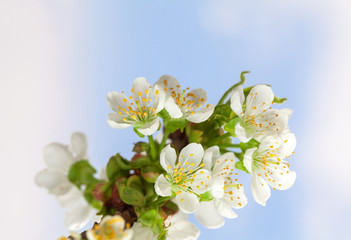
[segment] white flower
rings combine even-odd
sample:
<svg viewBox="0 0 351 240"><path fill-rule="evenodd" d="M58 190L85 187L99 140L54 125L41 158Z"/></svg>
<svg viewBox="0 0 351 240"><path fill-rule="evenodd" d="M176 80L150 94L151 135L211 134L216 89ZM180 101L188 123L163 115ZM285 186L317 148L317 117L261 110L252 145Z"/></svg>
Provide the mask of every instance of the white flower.
<svg viewBox="0 0 351 240"><path fill-rule="evenodd" d="M213 197L213 201L201 202L199 208L195 214L196 217L201 224L208 228L218 228L224 225L224 217L229 218L235 218L237 217L236 213L231 209L236 207L236 209L244 207L247 203L247 201L242 184L237 183L237 178L234 182L230 177L233 173L235 165L235 158L234 154L230 152L226 153L219 157L218 158L219 150L218 146L214 146L209 148L205 151L204 162L206 169L211 170L212 184L211 193Z"/></svg>
<svg viewBox="0 0 351 240"><path fill-rule="evenodd" d="M195 225L187 221L187 214L186 214L180 210L174 215L170 216L166 219L164 223L167 228L167 240L195 240L199 238L200 232ZM150 228L142 226L142 224L137 222L132 226L133 234L133 240L157 240L158 235L153 232Z"/></svg>
<svg viewBox="0 0 351 240"><path fill-rule="evenodd" d="M202 169L203 165L201 162L204 154L204 150L200 144L192 143L183 148L180 153L178 160L177 159L176 151L168 145L161 151L160 158L161 166L165 169L167 173L166 175L162 174L157 178L155 185L155 190L158 195L163 196L169 196L173 193L176 193L175 201L182 210L187 213L195 212L197 210L199 203L198 195L199 195L209 190L211 179L209 171L205 169Z"/></svg>
<svg viewBox="0 0 351 240"><path fill-rule="evenodd" d="M57 143L53 143L46 146L43 151L44 157L44 161L46 162L47 168L39 172L35 177L35 181L38 186L48 189L49 193L55 195L62 207L68 209L65 215L64 223L67 228L72 231L78 230L84 226L89 221L92 208L88 205L87 205L82 193L76 186L69 181L67 175L71 165L76 161L86 159L86 151L87 147L85 135L77 132L72 134L71 139L71 144L70 149L65 145Z"/></svg>
<svg viewBox="0 0 351 240"><path fill-rule="evenodd" d="M235 127L235 132L237 136L242 142L246 142L253 138L260 142L265 136L273 135L277 136L281 135L287 127L288 120L293 110L287 109L277 110L270 107L274 99L274 95L270 87L263 85L257 85L251 89L251 90L245 101L245 99L242 87L240 86L235 89L231 98L231 108L239 117L239 121Z"/></svg>
<svg viewBox="0 0 351 240"><path fill-rule="evenodd" d="M117 240L115 239L122 240L131 240L133 235L133 231L131 229L127 228L125 230L125 223L124 219L120 216L106 216L102 219L101 223L97 224L94 225L93 229L89 230L86 235L88 240Z"/></svg>
<svg viewBox="0 0 351 240"><path fill-rule="evenodd" d="M152 88L145 78L139 77L133 81L131 92L131 96L127 97L124 93L110 92L107 95L107 100L109 107L116 113L110 113L108 116L108 123L111 127L121 129L133 126L141 133L145 135L151 135L158 129L160 122L157 113L161 111L164 107L165 101L165 94L162 89L156 85Z"/></svg>
<svg viewBox="0 0 351 240"><path fill-rule="evenodd" d="M209 104L205 105L207 102L207 93L202 89L195 89L187 93L188 88L182 91L176 78L168 75L162 75L156 84L163 88L167 95L167 99L165 104L165 108L172 118L179 118L183 117L191 122L198 123L205 121L212 115L215 106L213 104Z"/></svg>
<svg viewBox="0 0 351 240"><path fill-rule="evenodd" d="M71 233L69 238L67 237L61 237L57 239L59 240L81 240L81 235L77 233L73 232Z"/></svg>
<svg viewBox="0 0 351 240"><path fill-rule="evenodd" d="M293 133L287 133L280 138L276 138L269 136L263 139L258 149L257 148L247 149L244 156L244 165L249 172L252 173L251 188L253 196L256 202L264 206L271 195L269 185L273 187L273 189L285 190L289 188L294 184L296 177L296 173L289 170L289 164L282 159L289 157L292 153L296 145L296 139Z"/></svg>

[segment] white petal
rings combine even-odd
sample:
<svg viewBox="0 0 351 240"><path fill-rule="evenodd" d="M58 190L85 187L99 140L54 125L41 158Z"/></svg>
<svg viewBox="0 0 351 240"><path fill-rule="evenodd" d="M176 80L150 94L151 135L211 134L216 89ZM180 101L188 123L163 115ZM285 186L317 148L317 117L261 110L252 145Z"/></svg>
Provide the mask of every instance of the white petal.
<svg viewBox="0 0 351 240"><path fill-rule="evenodd" d="M224 178L218 178L214 180L213 180L211 188L211 193L213 197L218 198L222 198L224 194Z"/></svg>
<svg viewBox="0 0 351 240"><path fill-rule="evenodd" d="M122 129L132 126L132 122L128 121L128 122L123 121L124 116L116 113L109 113L107 122L109 126L113 128Z"/></svg>
<svg viewBox="0 0 351 240"><path fill-rule="evenodd" d="M82 160L78 158L84 158L86 155L87 147L87 143L86 138L84 134L79 132L76 132L72 134L71 139L71 144L72 150L76 155L78 160Z"/></svg>
<svg viewBox="0 0 351 240"><path fill-rule="evenodd" d="M164 75L159 78L159 79L155 84L159 85L167 94L167 96L170 96L172 93L173 91L176 95L181 94L181 92L180 85L177 79L169 75Z"/></svg>
<svg viewBox="0 0 351 240"><path fill-rule="evenodd" d="M139 102L141 104L139 105L144 105L144 101L141 100L144 98L148 99L149 98L149 94L153 94L151 92L151 86L148 82L144 77L139 77L135 79L132 84L132 90L133 88L132 96L134 100Z"/></svg>
<svg viewBox="0 0 351 240"><path fill-rule="evenodd" d="M268 180L269 185L270 185L275 188L281 190L285 190L291 187L294 183L296 179L296 174L294 171L290 171L286 163L287 162L282 161L277 165L270 165L266 168L271 172L270 176L269 174L270 180Z"/></svg>
<svg viewBox="0 0 351 240"><path fill-rule="evenodd" d="M278 154L283 158L285 158L291 155L293 152L296 146L296 138L294 134L293 133L289 133L281 136L282 140L282 142L280 146L279 145Z"/></svg>
<svg viewBox="0 0 351 240"><path fill-rule="evenodd" d="M68 180L66 175L61 172L54 170L50 169L46 169L41 171L35 176L35 180L36 184L40 187L43 187L49 190L50 193L56 195L60 195L64 194L69 191L72 186L73 186Z"/></svg>
<svg viewBox="0 0 351 240"><path fill-rule="evenodd" d="M169 173L171 173L172 172L174 167L175 167L175 162L177 157L175 149L173 148L169 145L168 145L161 151L160 156L160 163L163 168Z"/></svg>
<svg viewBox="0 0 351 240"><path fill-rule="evenodd" d="M181 110L175 102L173 98L172 97L168 97L165 104L165 108L169 114L172 118L179 118L183 116L183 114Z"/></svg>
<svg viewBox="0 0 351 240"><path fill-rule="evenodd" d="M239 86L234 89L233 94L231 97L231 105L230 105L232 110L239 116L243 116L243 113L242 106L245 99L242 87L240 86Z"/></svg>
<svg viewBox="0 0 351 240"><path fill-rule="evenodd" d="M165 107L166 95L164 91L157 85L156 84L153 88L154 95L154 99L152 104L155 109L155 113L157 113L161 111Z"/></svg>
<svg viewBox="0 0 351 240"><path fill-rule="evenodd" d="M195 225L187 221L178 221L173 224L170 227L167 234L169 239L172 240L195 240L199 238L200 232Z"/></svg>
<svg viewBox="0 0 351 240"><path fill-rule="evenodd" d="M191 101L195 102L190 106L196 106L196 108L200 108L206 104L208 100L207 97L207 92L200 88L196 89L195 89L186 94L186 99L187 101Z"/></svg>
<svg viewBox="0 0 351 240"><path fill-rule="evenodd" d="M214 177L221 177L221 178L229 176L231 174L235 167L235 158L234 153L230 152L227 152L221 156L215 161L212 173L213 178Z"/></svg>
<svg viewBox="0 0 351 240"><path fill-rule="evenodd" d="M179 194L175 197L175 200L178 205L180 209L186 213L191 213L195 212L198 208L199 204L199 200L197 196L188 192L184 192Z"/></svg>
<svg viewBox="0 0 351 240"><path fill-rule="evenodd" d="M245 143L247 142L252 138L248 138L246 132L245 128L242 127L239 121L235 126L235 133L238 138L243 142Z"/></svg>
<svg viewBox="0 0 351 240"><path fill-rule="evenodd" d="M265 85L256 85L256 86L252 88L246 100L246 106L245 115L248 116L252 115L256 116L271 105L274 98L274 96L273 92L271 88Z"/></svg>
<svg viewBox="0 0 351 240"><path fill-rule="evenodd" d="M293 113L293 110L288 108L283 108L285 109L280 109L280 114L285 114L288 118L289 119Z"/></svg>
<svg viewBox="0 0 351 240"><path fill-rule="evenodd" d="M187 115L185 118L189 121L191 122L198 123L206 121L213 113L214 109L215 106L212 104L208 104L207 106L198 111L195 111L194 114Z"/></svg>
<svg viewBox="0 0 351 240"><path fill-rule="evenodd" d="M281 114L280 110L274 109L269 109L256 118L256 123L258 127L254 127L256 128L256 130L252 135L257 141L261 141L262 138L266 136L277 136L281 134L286 128L288 124L288 115L284 114ZM264 130L264 133L259 131Z"/></svg>
<svg viewBox="0 0 351 240"><path fill-rule="evenodd" d="M113 91L107 94L107 102L109 106L113 111L118 112L120 111L120 108L128 109L128 106L130 106L130 104L127 98L124 94Z"/></svg>
<svg viewBox="0 0 351 240"><path fill-rule="evenodd" d="M133 240L157 240L157 236L156 235L152 230L151 228L145 227L139 222L135 222L131 230L133 231Z"/></svg>
<svg viewBox="0 0 351 240"><path fill-rule="evenodd" d="M161 174L156 180L155 185L155 189L156 193L160 196L170 196L172 194L171 189L171 182L170 184L166 178L165 178L163 174Z"/></svg>
<svg viewBox="0 0 351 240"><path fill-rule="evenodd" d="M247 149L244 155L243 162L244 165L247 170L251 173L252 173L252 163L253 159L252 158L253 154L256 150L258 148L250 148L252 149Z"/></svg>
<svg viewBox="0 0 351 240"><path fill-rule="evenodd" d="M181 150L179 157L180 168L181 167L182 167L189 171L194 169L197 168L203 158L204 152L203 148L201 144L193 143L191 143L189 144Z"/></svg>
<svg viewBox="0 0 351 240"><path fill-rule="evenodd" d="M247 198L245 195L243 186L239 184L239 185L234 186L232 185L226 185L225 196L220 200L225 203L229 206L236 209L243 208L247 203Z"/></svg>
<svg viewBox="0 0 351 240"><path fill-rule="evenodd" d="M151 135L156 131L158 130L160 124L159 117L156 117L155 119L149 122L145 123L143 127L137 129L141 134L146 135Z"/></svg>
<svg viewBox="0 0 351 240"><path fill-rule="evenodd" d="M90 219L91 211L91 207L87 205L82 205L65 214L64 224L66 228L67 228L71 231L76 231L82 228L87 224Z"/></svg>
<svg viewBox="0 0 351 240"><path fill-rule="evenodd" d="M260 144L259 147L258 151L261 153L261 152L270 151L270 149L275 149L279 147L281 143L281 140L275 137L271 136L264 137Z"/></svg>
<svg viewBox="0 0 351 240"><path fill-rule="evenodd" d="M269 198L271 194L270 191L270 189L266 181L261 177L257 176L257 174L253 174L252 176L251 185L251 190L255 201L260 204L264 206L266 206L266 202Z"/></svg>
<svg viewBox="0 0 351 240"><path fill-rule="evenodd" d="M227 218L232 219L237 217L237 215L229 205L219 199L214 199L214 201L215 207L220 215Z"/></svg>
<svg viewBox="0 0 351 240"><path fill-rule="evenodd" d="M68 170L70 166L73 162L73 158L72 154L68 149L67 147L61 144L57 143L53 143L48 145L43 149L44 160L49 168L54 169L60 170L65 172L68 171Z"/></svg>
<svg viewBox="0 0 351 240"><path fill-rule="evenodd" d="M200 202L199 207L195 214L196 219L204 226L207 228L214 229L219 228L223 226L225 222L224 218L220 215L214 205L214 201L209 201L207 202Z"/></svg>
<svg viewBox="0 0 351 240"><path fill-rule="evenodd" d="M213 146L205 150L203 160L205 170L206 169L210 171L219 154L219 147L217 146Z"/></svg>
<svg viewBox="0 0 351 240"><path fill-rule="evenodd" d="M83 199L83 195L82 193L76 186L72 185L68 192L67 192L64 194L56 196L58 201L63 208L72 208L76 205L79 200L85 200Z"/></svg>
<svg viewBox="0 0 351 240"><path fill-rule="evenodd" d="M194 179L190 183L189 185L195 193L200 194L201 194L209 190L210 190L211 180L211 174L208 170L204 169L201 169L191 176Z"/></svg>

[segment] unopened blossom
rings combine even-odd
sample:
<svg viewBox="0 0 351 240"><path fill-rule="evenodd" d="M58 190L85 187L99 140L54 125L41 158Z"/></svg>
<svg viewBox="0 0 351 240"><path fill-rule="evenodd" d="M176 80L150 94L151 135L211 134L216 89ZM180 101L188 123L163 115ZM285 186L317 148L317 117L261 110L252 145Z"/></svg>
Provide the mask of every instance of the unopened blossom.
<svg viewBox="0 0 351 240"><path fill-rule="evenodd" d="M235 218L237 217L236 213L231 209L234 208L238 209L244 207L247 203L247 201L242 184L238 183L238 179L231 180L231 176L235 177L238 173L233 173L235 166L235 157L233 153L229 152L218 157L219 149L216 145L207 149L205 152L204 160L205 168L211 171L212 183L211 193L213 197L212 201L201 202L199 208L195 214L196 217L201 224L208 228L218 228L224 225L224 218Z"/></svg>
<svg viewBox="0 0 351 240"><path fill-rule="evenodd" d="M296 139L293 133L287 133L280 138L276 138L272 136L269 136L263 139L258 149L257 148L247 149L244 156L244 165L249 172L252 173L251 188L253 196L256 202L264 206L271 195L269 185L274 189L285 190L289 188L294 184L296 177L296 173L289 170L289 163L288 163L282 159L290 157L296 145Z"/></svg>
<svg viewBox="0 0 351 240"><path fill-rule="evenodd" d="M245 98L242 87L240 86L234 89L231 99L231 108L236 113L239 118L239 120L235 126L235 133L242 142L246 142L253 138L259 141L266 136L272 135L277 136L281 135L287 127L288 121L293 110L285 109L280 110L271 108L274 98L273 90L269 86L263 85L257 85L252 88L245 100Z"/></svg>
<svg viewBox="0 0 351 240"><path fill-rule="evenodd" d="M78 230L84 226L89 221L92 209L86 202L81 191L73 184L68 179L68 171L73 163L80 160L87 159L86 153L87 145L85 135L81 133L77 132L72 134L71 139L71 144L69 147L59 143L53 143L46 146L43 151L44 156L44 160L47 166L47 168L39 172L35 177L35 181L38 186L46 188L49 192L51 194L55 195L61 206L67 210L65 216L64 223L67 228L72 231Z"/></svg>
<svg viewBox="0 0 351 240"><path fill-rule="evenodd" d="M187 220L188 215L180 210L175 214L170 216L163 222L167 230L167 240L195 240L199 238L200 233L199 229L192 223ZM142 224L138 222L133 224L132 231L133 229L133 240L158 240L158 234L156 234L149 228L142 225Z"/></svg>
<svg viewBox="0 0 351 240"><path fill-rule="evenodd" d="M214 110L214 104L207 104L207 93L202 89L195 89L191 91L187 88L183 90L180 85L176 78L168 75L162 75L156 84L160 86L165 91L167 98L165 105L165 108L172 118L184 118L191 122L198 123L205 121L211 116Z"/></svg>
<svg viewBox="0 0 351 240"><path fill-rule="evenodd" d="M160 122L157 113L161 111L164 107L165 101L165 94L161 88L156 84L153 88L144 77L139 77L134 80L132 86L130 96L126 96L123 91L119 93L113 91L107 94L107 100L109 107L116 113L110 113L108 116L108 123L111 127L121 129L131 126L135 128L141 133L145 135L152 135L159 127Z"/></svg>
<svg viewBox="0 0 351 240"><path fill-rule="evenodd" d="M196 143L191 143L183 148L180 153L178 158L175 150L168 145L161 151L160 160L161 165L167 173L165 175L161 174L157 179L155 183L155 190L158 195L163 196L171 196L173 192L176 194L175 201L182 210L187 213L195 212L198 208L199 202L198 196L203 193L209 190L211 182L210 172L202 167L205 165L201 163L204 155L204 151L201 145Z"/></svg>
<svg viewBox="0 0 351 240"><path fill-rule="evenodd" d="M91 230L87 231L86 235L88 240L131 240L133 235L133 231L129 228L125 226L125 220L120 216L105 216L99 224L95 224L93 228Z"/></svg>

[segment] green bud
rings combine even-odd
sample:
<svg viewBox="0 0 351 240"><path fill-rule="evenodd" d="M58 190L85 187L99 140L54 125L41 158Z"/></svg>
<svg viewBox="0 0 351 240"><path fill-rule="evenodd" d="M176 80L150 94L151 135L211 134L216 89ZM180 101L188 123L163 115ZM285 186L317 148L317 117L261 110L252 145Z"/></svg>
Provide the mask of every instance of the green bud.
<svg viewBox="0 0 351 240"><path fill-rule="evenodd" d="M144 151L148 151L149 147L149 144L144 142L138 142L134 145L133 150L133 152L139 153Z"/></svg>
<svg viewBox="0 0 351 240"><path fill-rule="evenodd" d="M99 182L94 177L93 175L96 173L96 170L91 166L87 160L81 160L72 164L69 171L68 176L69 181L76 185L79 189L82 185Z"/></svg>
<svg viewBox="0 0 351 240"><path fill-rule="evenodd" d="M157 178L160 174L163 171L160 168L154 165L148 165L141 168L141 174L144 179L148 182L151 183L155 183L155 182Z"/></svg>

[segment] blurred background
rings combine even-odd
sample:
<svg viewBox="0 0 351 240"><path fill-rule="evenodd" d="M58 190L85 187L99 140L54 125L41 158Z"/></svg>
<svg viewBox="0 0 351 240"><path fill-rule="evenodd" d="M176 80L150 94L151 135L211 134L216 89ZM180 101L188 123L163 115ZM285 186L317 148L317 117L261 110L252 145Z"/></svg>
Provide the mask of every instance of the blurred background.
<svg viewBox="0 0 351 240"><path fill-rule="evenodd" d="M99 1L59 0L55 1L33 0L0 0L0 112L1 210L0 227L3 239L32 239L41 240L54 239L67 233L63 225L64 212L54 198L34 184L34 175L45 167L42 155L42 147L51 142L69 143L70 135L73 131L82 131L88 136L88 151L92 164L98 169L104 166L111 155L120 152L126 157L131 157L132 144L140 139L130 129L120 130L110 128L106 122L109 109L106 102L107 91L129 91L134 77L145 76L152 84L163 74L175 75L184 87L204 88L208 93L210 103L216 103L225 91L238 80L241 71L250 70L246 86L262 83L271 84L276 95L290 99L284 105L295 110L289 125L299 141L290 167L297 172L297 181L291 189L284 191L273 191L266 207L259 206L250 195L250 175L241 175L249 201L247 207L236 211L239 218L227 221L223 228L215 230L203 229L192 216L192 220L201 230L200 239L325 239L350 239L351 187L349 143L351 116L351 2L346 0L297 0L293 1L265 0L244 1L234 0L211 0L175 1L167 0Z"/></svg>

